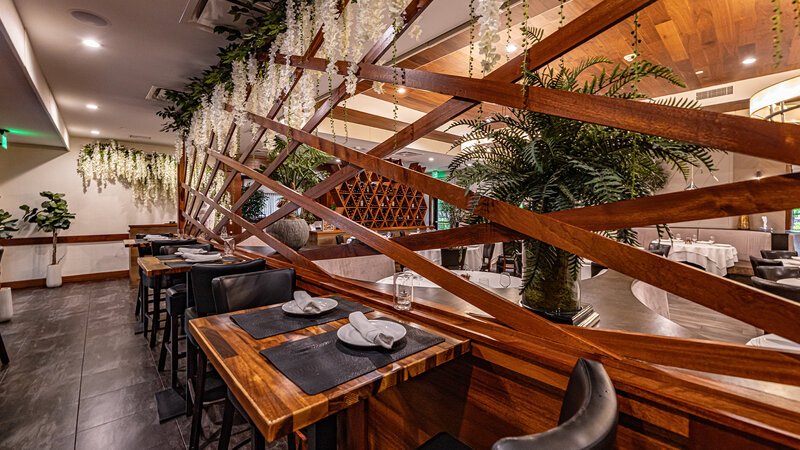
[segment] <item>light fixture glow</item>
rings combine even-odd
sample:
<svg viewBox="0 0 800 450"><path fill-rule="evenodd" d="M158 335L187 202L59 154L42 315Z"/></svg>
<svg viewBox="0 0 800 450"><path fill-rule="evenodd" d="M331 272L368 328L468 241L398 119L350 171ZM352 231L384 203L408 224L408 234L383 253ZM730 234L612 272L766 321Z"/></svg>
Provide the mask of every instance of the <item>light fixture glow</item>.
<svg viewBox="0 0 800 450"><path fill-rule="evenodd" d="M756 62L756 58L750 57L748 57L741 62L743 63L741 64L748 65L752 64Z"/></svg>
<svg viewBox="0 0 800 450"><path fill-rule="evenodd" d="M429 161L434 161L434 158L433 157L429 157L428 160Z"/></svg>
<svg viewBox="0 0 800 450"><path fill-rule="evenodd" d="M407 90L403 87L400 87L397 89L397 93L404 94L406 91Z"/></svg>
<svg viewBox="0 0 800 450"><path fill-rule="evenodd" d="M98 41L90 39L85 39L81 42L86 46L92 48L99 48L102 46L101 45Z"/></svg>
<svg viewBox="0 0 800 450"><path fill-rule="evenodd" d="M341 163L341 160L337 158L336 160L335 158L335 163Z"/></svg>
<svg viewBox="0 0 800 450"><path fill-rule="evenodd" d="M97 130L91 130L91 134L94 135L98 135L101 133Z"/></svg>
<svg viewBox="0 0 800 450"><path fill-rule="evenodd" d="M98 105L94 104L88 104L87 103L86 108L92 110L97 110L99 108Z"/></svg>
<svg viewBox="0 0 800 450"><path fill-rule="evenodd" d="M511 53L515 52L518 48L514 43L509 43L506 47L506 51L507 53Z"/></svg>
<svg viewBox="0 0 800 450"><path fill-rule="evenodd" d="M704 71L703 70L699 70L695 72L696 75L700 75L704 73Z"/></svg>
<svg viewBox="0 0 800 450"><path fill-rule="evenodd" d="M637 54L635 53L630 53L632 54L625 55L623 58L625 61L630 62L637 58Z"/></svg>

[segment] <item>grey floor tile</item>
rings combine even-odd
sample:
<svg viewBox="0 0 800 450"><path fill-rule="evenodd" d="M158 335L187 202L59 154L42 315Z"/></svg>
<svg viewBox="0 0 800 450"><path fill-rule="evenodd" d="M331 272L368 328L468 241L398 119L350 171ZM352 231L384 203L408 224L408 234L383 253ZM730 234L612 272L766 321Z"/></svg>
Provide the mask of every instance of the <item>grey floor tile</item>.
<svg viewBox="0 0 800 450"><path fill-rule="evenodd" d="M136 361L126 365L112 369L90 374L86 374L82 377L81 390L81 398L87 398L146 382L159 381L158 373L152 360L145 361Z"/></svg>
<svg viewBox="0 0 800 450"><path fill-rule="evenodd" d="M147 410L79 432L77 436L76 448L83 450L100 449L104 450L112 448L120 450L131 449L168 448L173 449L181 449L186 448L181 438L174 421L159 424L156 412L152 410Z"/></svg>
<svg viewBox="0 0 800 450"><path fill-rule="evenodd" d="M92 397L82 399L78 416L78 432L144 411L154 411L156 407L154 400L155 393L163 389L161 382L156 380L142 383Z"/></svg>

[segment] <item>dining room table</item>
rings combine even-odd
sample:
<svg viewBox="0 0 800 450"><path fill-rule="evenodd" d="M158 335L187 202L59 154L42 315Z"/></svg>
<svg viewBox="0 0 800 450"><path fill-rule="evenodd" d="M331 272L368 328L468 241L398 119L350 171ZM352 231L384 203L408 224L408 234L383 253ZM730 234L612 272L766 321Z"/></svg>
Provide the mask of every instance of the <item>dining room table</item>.
<svg viewBox="0 0 800 450"><path fill-rule="evenodd" d="M513 288L519 290L522 286L522 278L513 276L505 272L501 273L479 271L475 270L453 270L453 272L474 283L482 286L486 288L499 289ZM399 278L401 284L413 283L414 287L429 288L437 288L439 285L412 271L407 271L413 276L406 278ZM376 283L385 284L395 284L394 275L379 279Z"/></svg>
<svg viewBox="0 0 800 450"><path fill-rule="evenodd" d="M667 256L668 259L679 262L686 262L698 265L702 267L708 272L716 275L723 276L727 275L727 269L734 266L738 259L737 248L729 244L707 241L686 240L672 239L653 240L652 243L658 243L671 246L670 252Z"/></svg>
<svg viewBox="0 0 800 450"><path fill-rule="evenodd" d="M478 270L482 267L483 255L483 245L477 245L465 246L464 263L464 268L468 270ZM415 252L437 264L441 265L442 258L441 255L441 249L430 249L426 250L419 250ZM490 262L490 269L495 270L499 255L503 252L503 243L494 243L494 248Z"/></svg>
<svg viewBox="0 0 800 450"><path fill-rule="evenodd" d="M202 350L254 424L268 442L301 430L307 438L308 449L335 448L337 442L344 442L344 449L365 445L358 434L366 425L366 401L372 396L429 371L470 351L470 340L445 331L407 319L392 312L369 309L366 318L390 320L402 324L409 333L389 350L356 347L343 343L337 333L350 322L345 318L324 322L310 318L306 324L296 324L297 317L286 317L286 324L282 323L282 313L273 309L284 306L280 304L194 319L189 322L190 330ZM235 316L252 313L269 315L273 332L259 340L237 324ZM427 346L417 352L414 346L419 336L428 337ZM275 333L274 328L292 330ZM337 429L345 434L337 437ZM343 361L335 365L331 361Z"/></svg>

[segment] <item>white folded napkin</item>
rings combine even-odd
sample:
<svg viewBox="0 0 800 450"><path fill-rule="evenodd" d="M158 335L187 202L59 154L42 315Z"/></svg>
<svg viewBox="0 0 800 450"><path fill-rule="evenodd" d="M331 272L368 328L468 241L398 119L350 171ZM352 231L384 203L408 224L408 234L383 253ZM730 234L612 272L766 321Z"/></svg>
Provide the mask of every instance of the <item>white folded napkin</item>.
<svg viewBox="0 0 800 450"><path fill-rule="evenodd" d="M182 248L178 248L177 253L184 254L204 254L208 252L204 249L200 248L190 248L180 247Z"/></svg>
<svg viewBox="0 0 800 450"><path fill-rule="evenodd" d="M147 234L149 235L145 235L144 238L146 240L168 240L169 238L165 236L159 235L153 235Z"/></svg>
<svg viewBox="0 0 800 450"><path fill-rule="evenodd" d="M368 341L381 346L390 350L394 342L394 337L383 333L375 326L371 324L362 312L355 311L349 315L349 319L350 323L356 331Z"/></svg>
<svg viewBox="0 0 800 450"><path fill-rule="evenodd" d="M189 253L182 255L185 260L195 262L212 262L221 259L221 255L219 253L207 254L197 254Z"/></svg>
<svg viewBox="0 0 800 450"><path fill-rule="evenodd" d="M322 308L320 302L312 298L307 292L303 291L294 291L294 301L298 308L302 311L308 313L316 313L321 312Z"/></svg>

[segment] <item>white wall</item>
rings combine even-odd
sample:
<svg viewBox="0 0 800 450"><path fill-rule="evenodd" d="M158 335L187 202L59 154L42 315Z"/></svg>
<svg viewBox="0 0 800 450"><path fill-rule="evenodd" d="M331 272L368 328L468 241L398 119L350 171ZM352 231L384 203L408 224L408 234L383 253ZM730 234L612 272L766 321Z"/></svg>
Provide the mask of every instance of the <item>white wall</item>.
<svg viewBox="0 0 800 450"><path fill-rule="evenodd" d="M0 207L12 213L15 218L21 218L22 212L18 205L25 204L39 206L41 199L38 192L48 190L65 194L71 212L76 214L70 229L64 232L62 236L75 235L128 233L128 225L163 223L176 220L176 209L169 205L146 208L135 205L130 191L119 185L110 184L100 191L94 180L84 193L82 181L76 170L78 152L90 139L74 138L69 152L62 149L10 144L8 150L0 150ZM59 257L64 256L63 275L69 275L124 270L128 269L128 250L118 241L104 243L68 244L59 245ZM0 267L2 271L0 281L14 281L44 278L46 266L49 262L50 246L15 246L7 247ZM175 148L135 143L124 143L130 148L173 154ZM47 236L47 233L36 232L32 225L25 223L21 230L12 237L30 237Z"/></svg>

